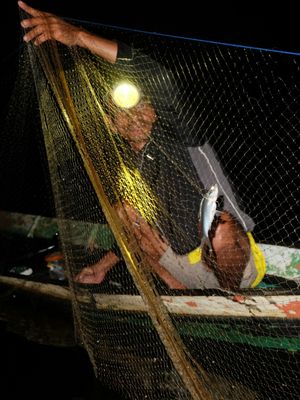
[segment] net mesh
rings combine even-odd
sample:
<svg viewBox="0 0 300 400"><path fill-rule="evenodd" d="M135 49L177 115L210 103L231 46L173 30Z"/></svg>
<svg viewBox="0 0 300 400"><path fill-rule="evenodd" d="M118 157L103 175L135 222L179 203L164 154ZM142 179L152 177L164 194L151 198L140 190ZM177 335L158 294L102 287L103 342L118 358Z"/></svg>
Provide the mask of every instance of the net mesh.
<svg viewBox="0 0 300 400"><path fill-rule="evenodd" d="M66 262L78 337L88 352L97 377L129 399L221 399L296 398L299 384L299 292L296 280L284 281L283 289L276 286L242 290L235 282L234 267L223 285L214 260L201 267L214 272L215 289L207 277L200 282L191 269L200 267L193 260L201 242L198 224L200 202L212 184L217 183L222 195L218 206L234 215L236 225L244 231L250 231L265 253L269 250L279 270L289 251L296 257L299 244L298 181L297 170L299 155L296 142L299 128L299 56L262 50L175 39L87 24L86 28L100 35L119 40L122 53L117 63L112 64L79 47L67 47L55 42L48 42L39 47L28 44L22 57L20 72L33 74L46 150L62 247ZM143 100L133 109L119 109L112 100L111 91L119 81L128 81L138 86ZM170 288L162 274L157 249L153 243L162 246L167 243L171 262L180 266L172 275L178 282ZM103 278L93 271L88 282L77 280L83 268L109 259L113 251L116 264ZM17 91L29 92L28 74L25 87ZM207 260L210 256L209 248L202 248ZM122 43L133 43L129 49ZM236 241L243 248L242 238ZM250 260L243 254L245 264Z"/></svg>

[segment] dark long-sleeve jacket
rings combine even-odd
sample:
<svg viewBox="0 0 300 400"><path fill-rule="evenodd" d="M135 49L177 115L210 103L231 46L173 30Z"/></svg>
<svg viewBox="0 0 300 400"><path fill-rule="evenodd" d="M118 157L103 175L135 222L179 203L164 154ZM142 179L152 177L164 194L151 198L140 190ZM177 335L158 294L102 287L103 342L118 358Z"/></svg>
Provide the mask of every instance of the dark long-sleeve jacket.
<svg viewBox="0 0 300 400"><path fill-rule="evenodd" d="M139 172L148 189L142 187L141 182L137 183L138 189L133 189L129 186L131 191L140 190L140 197L144 197L142 207L156 208L150 212L145 211L146 218L159 230L178 254L185 254L198 246L200 242L197 223L199 208L204 189L190 156L188 146L195 144L195 138L190 136L186 127L181 124L176 110L179 94L172 73L148 56L137 51L123 44L119 44L119 50L117 64L120 76L133 81L140 86L142 92L150 98L158 117L148 143L139 153L134 153L123 143L126 149L123 154L125 164L131 171L136 168ZM197 145L204 144L204 138L197 138ZM124 173L121 168L117 182L121 180Z"/></svg>

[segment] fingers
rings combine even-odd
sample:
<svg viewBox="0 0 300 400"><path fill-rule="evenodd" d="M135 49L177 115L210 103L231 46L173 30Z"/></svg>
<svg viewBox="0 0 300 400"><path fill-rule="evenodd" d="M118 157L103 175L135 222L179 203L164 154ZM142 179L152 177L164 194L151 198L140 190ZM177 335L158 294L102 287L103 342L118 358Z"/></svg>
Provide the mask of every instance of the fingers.
<svg viewBox="0 0 300 400"><path fill-rule="evenodd" d="M18 6L24 11L30 15L34 17L37 17L43 15L50 15L49 13L43 12L34 8L31 7L25 3L21 1L18 1Z"/></svg>
<svg viewBox="0 0 300 400"><path fill-rule="evenodd" d="M94 276L94 272L92 268L90 267L84 267L82 271L75 276L74 280L77 282L85 282L85 280L93 276Z"/></svg>
<svg viewBox="0 0 300 400"><path fill-rule="evenodd" d="M25 3L21 1L18 1L18 6L24 11L33 16L35 16L39 15L39 11L29 6Z"/></svg>
<svg viewBox="0 0 300 400"><path fill-rule="evenodd" d="M38 36L34 42L35 45L38 46L47 41L51 39L51 36L47 35L49 34L43 33L42 34Z"/></svg>
<svg viewBox="0 0 300 400"><path fill-rule="evenodd" d="M43 25L39 25L32 29L23 36L24 41L28 42L33 40L37 38L39 36L43 34L44 36L49 38L50 37L49 33L48 36L45 32L45 28Z"/></svg>
<svg viewBox="0 0 300 400"><path fill-rule="evenodd" d="M47 18L43 17L39 17L27 19L21 21L21 26L26 29L31 28L23 37L23 40L26 42L34 41L34 45L39 45L44 42L51 39L52 37L50 22L53 19Z"/></svg>
<svg viewBox="0 0 300 400"><path fill-rule="evenodd" d="M118 207L117 210L118 214L122 221L128 229L132 232L138 243L141 249L149 256L154 258L159 259L166 250L168 245L160 236L156 229L152 228L150 224L129 204L124 202L121 207Z"/></svg>
<svg viewBox="0 0 300 400"><path fill-rule="evenodd" d="M82 269L82 271L78 274L77 274L74 280L77 282L87 284L99 284L103 281L105 276L105 272L100 269L100 271L96 270L98 269L94 267L86 267Z"/></svg>
<svg viewBox="0 0 300 400"><path fill-rule="evenodd" d="M34 18L27 18L21 21L21 26L26 29L33 28L24 35L23 39L27 42L34 41L34 45L39 45L48 40L52 39L54 35L51 30L57 20L57 18L52 14L40 11L29 6L23 2L19 2L19 7L25 11Z"/></svg>
<svg viewBox="0 0 300 400"><path fill-rule="evenodd" d="M46 18L42 16L42 17L31 18L25 19L21 21L21 26L24 28L29 28L34 27L38 25L47 25L48 21L49 23L49 18Z"/></svg>
<svg viewBox="0 0 300 400"><path fill-rule="evenodd" d="M95 280L94 275L90 275L85 274L81 275L80 275L78 279L76 279L76 283L77 282L85 284L92 284L97 283L99 282L95 282Z"/></svg>
<svg viewBox="0 0 300 400"><path fill-rule="evenodd" d="M153 258L159 259L167 249L168 246L155 229L154 229L148 224L144 221L141 221L141 225L139 231L140 235L139 244L142 250L147 254Z"/></svg>

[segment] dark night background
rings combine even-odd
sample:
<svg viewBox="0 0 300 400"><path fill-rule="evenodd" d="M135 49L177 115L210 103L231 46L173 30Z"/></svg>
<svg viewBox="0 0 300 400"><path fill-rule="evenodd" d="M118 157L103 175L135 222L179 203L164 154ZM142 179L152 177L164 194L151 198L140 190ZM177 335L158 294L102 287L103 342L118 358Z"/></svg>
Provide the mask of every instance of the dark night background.
<svg viewBox="0 0 300 400"><path fill-rule="evenodd" d="M244 45L299 52L300 48L298 40L295 8L291 8L289 2L285 2L283 7L267 2L254 1L250 2L200 2L196 11L193 2L185 2L179 5L164 5L168 10L162 10L158 2L143 2L137 7L130 2L114 3L90 0L75 5L73 1L45 0L30 0L29 4L38 8L52 12L59 15L86 21L90 21L148 31ZM9 162L4 171L4 167L0 176L1 192L0 209L15 211L34 214L53 215L53 203L49 196L50 188L47 171L42 164L41 143L33 136L7 149ZM19 47L23 45L21 38L17 2L13 0L8 0L5 9L2 13L1 30L2 40L1 44L0 81L0 103L2 114L6 111L5 107L14 81ZM14 167L19 164L19 169Z"/></svg>
<svg viewBox="0 0 300 400"><path fill-rule="evenodd" d="M182 2L177 5L164 3L168 10L161 10L161 5L154 2L140 2L139 7L130 2L115 3L96 0L87 0L81 2L58 0L31 0L28 4L57 14L62 16L149 31L245 45L300 52L296 2L286 1L279 5L266 1L232 2L234 1ZM82 400L91 398L94 384L91 367L85 353L77 348L64 350L57 348L50 348L32 343L16 335L9 335L0 325L1 363L5 371L0 376L0 397L4 400L25 397ZM45 170L40 163L39 145L33 138L31 143L23 143L22 153L24 158L22 171L11 171L11 175L4 181L7 186L1 188L0 209L37 214L52 214L52 203L47 194L49 188ZM20 36L18 9L15 0L3 0L1 4L1 60L0 64L1 82L1 108L5 107L12 85L18 49L22 44ZM98 399L118 398L114 395L110 396L104 389ZM13 158L15 152L11 149L7 149ZM15 186L7 185L14 180Z"/></svg>
<svg viewBox="0 0 300 400"><path fill-rule="evenodd" d="M298 52L300 48L297 35L296 12L289 2L284 2L284 8L267 1L236 2L232 1L222 2L202 2L197 5L199 9L195 10L194 2L184 2L184 4L172 5L165 4L166 10L162 10L159 2L144 2L137 6L130 2L115 3L91 0L76 4L69 0L62 1L56 0L32 0L28 3L38 8L52 12L59 15L86 21L90 21L148 31L196 38L217 41ZM47 171L41 162L41 143L33 136L7 149L8 166L2 167L0 209L15 211L34 214L53 215L53 204L49 196L50 188ZM6 0L6 8L2 12L1 31L0 94L0 109L4 114L10 91L15 80L15 73L17 64L18 50L22 44L17 3L15 0Z"/></svg>

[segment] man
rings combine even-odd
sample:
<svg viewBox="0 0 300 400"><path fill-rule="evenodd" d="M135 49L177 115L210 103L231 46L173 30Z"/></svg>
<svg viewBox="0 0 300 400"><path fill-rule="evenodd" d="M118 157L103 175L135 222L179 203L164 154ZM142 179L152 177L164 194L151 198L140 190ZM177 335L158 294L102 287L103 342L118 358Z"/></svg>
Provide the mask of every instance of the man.
<svg viewBox="0 0 300 400"><path fill-rule="evenodd" d="M117 208L117 212L124 225L130 227L153 270L172 288L215 287L234 289L252 284L258 275L250 250L250 243L245 231L231 214L224 212L215 220L210 235L212 250L205 246L200 257L200 237L197 224L200 200L205 192L201 177L192 160L188 147L195 144L195 138L190 138L172 110L173 102L176 94L170 80L170 74L165 73L163 82L164 86L164 100L155 98L156 92L145 88L145 92L138 103L130 108L117 106L110 99L109 115L110 123L114 129L124 140L121 144L123 149L124 161L118 171L116 186L123 199ZM39 11L19 1L19 6L32 17L21 21L21 26L27 30L23 40L39 45L49 40L56 40L68 46L78 46L87 49L112 64L123 64L135 67L145 64L148 68L152 63L142 62L144 55L134 53L130 47L98 36L74 26L51 14ZM121 254L115 249L110 251L95 265L84 268L75 279L82 283L101 283L107 272L120 260ZM126 191L126 177L129 171L139 171L134 177L133 191L138 193L134 201L128 201L129 195ZM197 145L205 145L204 137L197 138ZM140 185L146 183L147 188L141 191ZM155 74L159 74L160 68L154 66ZM143 215L145 207L149 210L147 215ZM137 199L143 197L141 207Z"/></svg>

